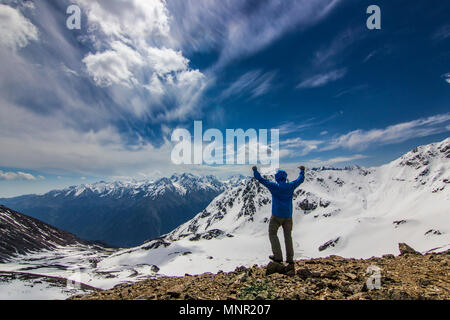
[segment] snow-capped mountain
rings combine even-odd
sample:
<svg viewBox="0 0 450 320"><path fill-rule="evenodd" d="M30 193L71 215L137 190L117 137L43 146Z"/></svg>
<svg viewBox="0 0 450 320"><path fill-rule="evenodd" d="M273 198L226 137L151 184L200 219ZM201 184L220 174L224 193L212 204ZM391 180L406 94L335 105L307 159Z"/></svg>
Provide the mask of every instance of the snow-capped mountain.
<svg viewBox="0 0 450 320"><path fill-rule="evenodd" d="M220 181L212 176L197 176L190 174L182 174L153 181L114 182L110 183L104 182L74 186L61 190L55 190L42 195L29 195L6 199L0 199L0 203L50 224L73 233L82 239L102 241L108 244L119 247L128 247L137 245L170 231L182 223L188 220L205 207L214 197L223 192L228 184Z"/></svg>
<svg viewBox="0 0 450 320"><path fill-rule="evenodd" d="M293 207L294 230L293 235L296 259L327 256L333 254L349 257L366 258L389 253L398 254L398 243L406 242L422 252L446 250L450 247L450 190L448 185L450 180L450 137L441 142L419 147L390 163L382 166L366 169L355 166L343 169L323 168L307 171L306 180L295 192ZM163 237L146 243L129 251L116 253L100 262L98 267L107 269L120 265L124 266L151 262L161 268L160 273L172 275L234 269L237 265L265 264L270 253L270 246L267 237L268 222L271 214L271 196L267 189L253 179L248 179L243 184L227 190L216 198L203 210L190 220Z"/></svg>
<svg viewBox="0 0 450 320"><path fill-rule="evenodd" d="M295 259L303 259L333 255L358 258L367 258L390 253L398 255L398 243L405 242L421 252L438 252L450 249L450 188L450 137L441 142L419 147L386 165L366 169L356 166L340 169L331 168L307 169L305 182L296 190L293 202L294 229L293 234ZM112 251L94 258L95 264L89 264L76 248L41 252L15 258L2 266L3 270L16 271L32 268L41 274L48 274L66 277L73 275L69 269L48 267L49 260L60 265L80 266L82 270L81 282L100 288L109 288L116 284L137 281L150 276L196 274L205 272L230 271L241 265L267 264L270 247L267 235L268 222L271 214L271 196L267 189L250 177L235 180L234 186L227 188L190 220L180 225L167 234L132 248ZM289 173L289 179L296 178L294 173Z"/></svg>

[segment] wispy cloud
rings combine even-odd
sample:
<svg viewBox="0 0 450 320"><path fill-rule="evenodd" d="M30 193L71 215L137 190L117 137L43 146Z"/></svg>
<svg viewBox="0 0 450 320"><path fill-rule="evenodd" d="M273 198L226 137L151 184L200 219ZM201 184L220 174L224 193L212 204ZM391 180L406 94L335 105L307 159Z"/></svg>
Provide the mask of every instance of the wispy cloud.
<svg viewBox="0 0 450 320"><path fill-rule="evenodd" d="M347 66L342 66L344 60L346 56L350 51L349 48L356 42L364 37L364 36L360 28L347 28L336 36L328 43L324 45L314 52L309 70L303 74L303 78L296 87L298 89L308 89L321 87L345 77L348 71Z"/></svg>
<svg viewBox="0 0 450 320"><path fill-rule="evenodd" d="M289 139L280 141L280 148L289 151L284 153L285 155L294 156L303 156L308 154L319 149L320 145L324 143L324 141L318 140L306 140L299 138Z"/></svg>
<svg viewBox="0 0 450 320"><path fill-rule="evenodd" d="M319 159L314 159L307 161L312 165L316 166L325 165L332 165L342 163L348 163L357 160L369 158L368 156L360 154L354 154L356 155L344 156L336 157L328 159L323 159L317 158Z"/></svg>
<svg viewBox="0 0 450 320"><path fill-rule="evenodd" d="M441 41L445 40L450 37L450 24L448 24L441 27L433 33L432 38L433 40L437 41Z"/></svg>
<svg viewBox="0 0 450 320"><path fill-rule="evenodd" d="M229 98L236 98L244 95L248 95L249 97L254 98L261 96L269 92L274 85L273 82L276 76L276 72L273 71L264 73L259 70L254 70L246 73L241 76L227 88L224 90L220 96L220 99L223 100Z"/></svg>
<svg viewBox="0 0 450 320"><path fill-rule="evenodd" d="M398 143L420 137L424 137L436 134L450 131L450 113L437 115L397 124L379 129L364 130L360 129L356 130L330 138L326 137L328 132L324 131L320 133L321 138L317 139L304 139L300 137L285 139L280 141L280 148L286 151L284 154L290 157L295 156L304 156L311 153L322 153L337 149L364 150L371 147ZM359 159L363 159L364 156L358 154L351 157L339 157L328 160L331 163L344 162Z"/></svg>
<svg viewBox="0 0 450 320"><path fill-rule="evenodd" d="M309 78L304 80L297 85L297 88L301 89L308 88L313 88L325 86L327 84L338 80L344 77L348 70L344 69L337 69L339 70L335 70L320 74L315 75Z"/></svg>
<svg viewBox="0 0 450 320"><path fill-rule="evenodd" d="M303 121L297 122L286 122L278 126L277 129L279 129L280 135L287 135L293 133L297 133L306 129L322 125L334 119L339 116L340 113L335 113L323 119L311 118Z"/></svg>
<svg viewBox="0 0 450 320"><path fill-rule="evenodd" d="M332 164L348 162L356 160L364 159L368 158L368 156L360 154L355 154L357 155L345 156L337 157L326 160L323 161L330 164Z"/></svg>
<svg viewBox="0 0 450 320"><path fill-rule="evenodd" d="M332 41L315 52L313 62L315 66L328 68L333 66L337 64L342 61L344 53L356 42L364 37L364 33L362 32L361 28L348 28L342 32L337 35Z"/></svg>
<svg viewBox="0 0 450 320"><path fill-rule="evenodd" d="M257 2L212 0L203 1L200 7L197 0L187 0L183 1L168 1L167 6L174 20L183 22L173 26L171 32L181 45L188 50L198 51L215 49L220 52L220 56L214 68L221 68L236 59L248 56L264 48L287 32L295 28L299 30L308 28L325 18L342 1L338 0L309 0L287 1L270 0ZM267 23L270 21L276 21L276 23Z"/></svg>
<svg viewBox="0 0 450 320"><path fill-rule="evenodd" d="M359 85L352 87L348 89L342 91L335 95L334 98L338 98L345 95L349 94L353 94L354 93L359 92L368 88L368 85Z"/></svg>
<svg viewBox="0 0 450 320"><path fill-rule="evenodd" d="M379 58L384 57L393 53L394 49L395 48L391 45L384 45L383 47L374 49L364 58L363 62L365 63L371 60Z"/></svg>
<svg viewBox="0 0 450 320"><path fill-rule="evenodd" d="M408 140L415 138L428 136L448 131L448 124L450 121L450 113L446 113L397 124L382 129L362 130L356 130L340 136L331 140L326 146L321 149L322 151L331 150L339 148L353 149L362 150L375 145L383 145L399 143Z"/></svg>

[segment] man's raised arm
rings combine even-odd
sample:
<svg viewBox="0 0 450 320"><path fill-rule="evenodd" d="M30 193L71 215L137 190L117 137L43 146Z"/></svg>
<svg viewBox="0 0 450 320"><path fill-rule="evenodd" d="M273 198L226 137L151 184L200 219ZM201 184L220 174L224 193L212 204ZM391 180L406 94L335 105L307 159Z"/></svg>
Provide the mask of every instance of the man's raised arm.
<svg viewBox="0 0 450 320"><path fill-rule="evenodd" d="M299 169L300 169L300 173L297 179L289 183L291 184L294 189L298 187L300 184L304 182L305 174L305 168L304 166L300 166Z"/></svg>
<svg viewBox="0 0 450 320"><path fill-rule="evenodd" d="M258 171L256 166L253 166L252 169L254 174L254 178L260 182L262 184L269 189L274 186L276 186L276 184L275 183L264 178L261 175Z"/></svg>

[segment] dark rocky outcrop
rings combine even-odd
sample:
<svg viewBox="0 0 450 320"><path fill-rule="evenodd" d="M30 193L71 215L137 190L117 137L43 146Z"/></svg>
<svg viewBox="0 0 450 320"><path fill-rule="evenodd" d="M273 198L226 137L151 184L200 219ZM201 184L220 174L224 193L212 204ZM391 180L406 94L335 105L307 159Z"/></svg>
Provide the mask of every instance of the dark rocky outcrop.
<svg viewBox="0 0 450 320"><path fill-rule="evenodd" d="M420 255L422 254L418 252L411 247L405 243L399 243L398 245L400 253L400 255L409 254Z"/></svg>
<svg viewBox="0 0 450 320"><path fill-rule="evenodd" d="M87 244L89 243L78 238L74 235L70 233L53 227L34 218L25 215L0 205L0 262L4 262L13 256L17 255L45 249L53 249L57 246L61 246L81 244Z"/></svg>

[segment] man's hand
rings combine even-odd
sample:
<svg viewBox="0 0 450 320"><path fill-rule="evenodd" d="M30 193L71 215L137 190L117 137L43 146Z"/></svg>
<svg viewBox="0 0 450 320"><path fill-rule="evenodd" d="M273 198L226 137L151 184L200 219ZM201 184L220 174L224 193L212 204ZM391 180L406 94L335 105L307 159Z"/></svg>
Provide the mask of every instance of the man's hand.
<svg viewBox="0 0 450 320"><path fill-rule="evenodd" d="M302 166L297 167L301 170L305 170L305 168L306 167Z"/></svg>
<svg viewBox="0 0 450 320"><path fill-rule="evenodd" d="M257 166L253 166L252 169L253 171L257 170Z"/></svg>

